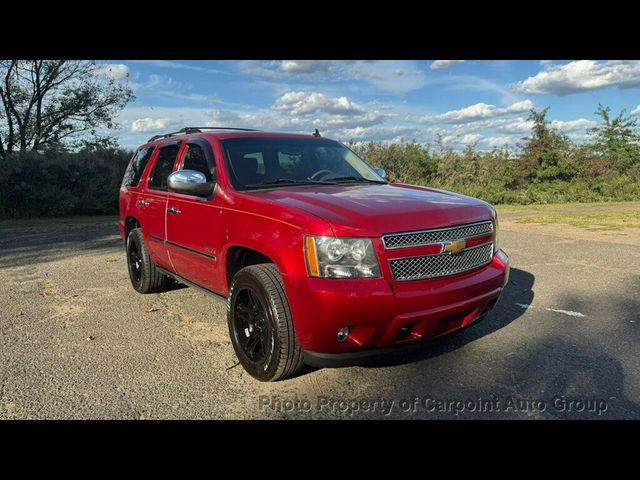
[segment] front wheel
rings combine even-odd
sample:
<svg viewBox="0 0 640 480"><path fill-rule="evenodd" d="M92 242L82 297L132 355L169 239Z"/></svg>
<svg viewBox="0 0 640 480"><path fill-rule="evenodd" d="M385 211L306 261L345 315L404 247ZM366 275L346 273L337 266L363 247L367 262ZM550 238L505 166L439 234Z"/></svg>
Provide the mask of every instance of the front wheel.
<svg viewBox="0 0 640 480"><path fill-rule="evenodd" d="M274 264L260 264L243 268L233 278L227 303L228 327L235 352L241 364L250 375L261 381L275 381L291 377L300 371L303 365L303 354L294 331L292 319L281 276Z"/></svg>

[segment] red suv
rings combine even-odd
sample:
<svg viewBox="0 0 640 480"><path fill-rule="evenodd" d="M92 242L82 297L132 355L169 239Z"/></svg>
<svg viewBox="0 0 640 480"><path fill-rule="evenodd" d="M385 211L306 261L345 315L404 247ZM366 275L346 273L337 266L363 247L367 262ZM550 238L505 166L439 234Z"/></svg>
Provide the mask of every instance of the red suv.
<svg viewBox="0 0 640 480"><path fill-rule="evenodd" d="M383 170L373 169L343 144L318 135L271 133L240 129L199 127L154 137L137 150L126 171L120 193L120 236L125 239L130 280L139 293L161 292L169 278L227 298L227 321L234 350L246 371L258 380L271 381L296 375L304 363L315 366L341 366L356 364L396 347L447 334L471 324L495 305L509 278L508 256L499 249L496 236L498 223L495 208L483 201L442 190L387 182Z"/></svg>

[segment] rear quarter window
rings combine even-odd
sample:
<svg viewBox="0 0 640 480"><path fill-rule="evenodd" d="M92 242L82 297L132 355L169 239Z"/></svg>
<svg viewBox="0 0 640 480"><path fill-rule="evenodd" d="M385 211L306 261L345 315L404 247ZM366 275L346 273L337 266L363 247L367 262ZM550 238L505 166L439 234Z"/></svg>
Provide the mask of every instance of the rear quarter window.
<svg viewBox="0 0 640 480"><path fill-rule="evenodd" d="M145 169L156 147L148 147L146 148L142 148L138 150L130 162L125 172L123 179L122 186L129 187L134 187L138 185Z"/></svg>

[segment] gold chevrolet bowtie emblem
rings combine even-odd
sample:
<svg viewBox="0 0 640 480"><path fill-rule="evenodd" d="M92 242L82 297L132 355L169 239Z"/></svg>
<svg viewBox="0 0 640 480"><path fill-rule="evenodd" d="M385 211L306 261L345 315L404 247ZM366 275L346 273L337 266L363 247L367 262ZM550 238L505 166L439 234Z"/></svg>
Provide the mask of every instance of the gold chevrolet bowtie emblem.
<svg viewBox="0 0 640 480"><path fill-rule="evenodd" d="M462 252L466 247L466 240L455 240L453 241L447 241L442 244L442 249L441 253L445 253L456 254Z"/></svg>

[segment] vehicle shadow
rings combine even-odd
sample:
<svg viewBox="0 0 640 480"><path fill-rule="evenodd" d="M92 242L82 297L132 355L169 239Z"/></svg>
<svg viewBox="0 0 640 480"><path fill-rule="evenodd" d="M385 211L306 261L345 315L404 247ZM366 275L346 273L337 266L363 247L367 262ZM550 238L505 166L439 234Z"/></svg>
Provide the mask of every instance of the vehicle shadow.
<svg viewBox="0 0 640 480"><path fill-rule="evenodd" d="M116 224L73 226L63 229L35 231L4 232L0 240L0 267L20 267L58 260L84 254L89 254L100 252L106 254L120 251L124 252L124 243L119 237Z"/></svg>
<svg viewBox="0 0 640 480"><path fill-rule="evenodd" d="M508 284L497 305L482 319L457 332L432 340L425 341L407 350L401 348L391 349L380 356L358 362L356 366L374 368L394 366L417 362L442 355L458 349L478 339L488 335L505 327L523 315L526 310L525 306L533 304L534 294L533 288L535 280L534 274L512 267Z"/></svg>

